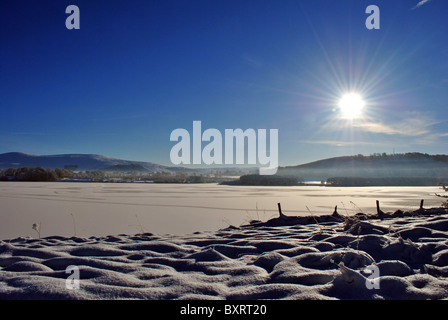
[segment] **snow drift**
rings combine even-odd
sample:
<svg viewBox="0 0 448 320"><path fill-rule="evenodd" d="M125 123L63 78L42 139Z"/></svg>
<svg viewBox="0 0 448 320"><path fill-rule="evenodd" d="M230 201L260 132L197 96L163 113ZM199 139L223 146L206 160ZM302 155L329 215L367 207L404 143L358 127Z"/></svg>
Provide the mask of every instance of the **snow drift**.
<svg viewBox="0 0 448 320"><path fill-rule="evenodd" d="M379 218L362 215L346 218L338 215L291 219L285 216L240 227L230 227L214 232L199 232L180 236L145 233L133 235L115 235L88 238L52 236L41 239L22 238L0 241L0 299L149 299L153 300L192 299L251 299L314 299L448 299L448 218L444 209L433 210L421 210L401 215L389 215ZM79 267L79 289L67 289L67 266ZM373 279L368 266L375 266L380 273ZM378 287L372 286L372 281L377 281Z"/></svg>

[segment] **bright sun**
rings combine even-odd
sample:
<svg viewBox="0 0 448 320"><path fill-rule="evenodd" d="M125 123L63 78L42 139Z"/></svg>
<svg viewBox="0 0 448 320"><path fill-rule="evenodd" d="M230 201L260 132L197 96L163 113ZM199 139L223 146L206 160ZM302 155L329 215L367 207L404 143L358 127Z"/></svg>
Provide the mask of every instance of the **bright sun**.
<svg viewBox="0 0 448 320"><path fill-rule="evenodd" d="M365 102L359 94L355 93L349 93L344 95L343 95L339 102L338 106L339 106L342 118L352 120L361 117L363 110L365 106Z"/></svg>

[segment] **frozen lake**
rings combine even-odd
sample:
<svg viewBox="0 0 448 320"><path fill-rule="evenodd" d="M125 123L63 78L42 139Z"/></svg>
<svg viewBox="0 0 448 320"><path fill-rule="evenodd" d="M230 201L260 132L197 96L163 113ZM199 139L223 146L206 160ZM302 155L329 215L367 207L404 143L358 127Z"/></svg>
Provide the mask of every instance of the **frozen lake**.
<svg viewBox="0 0 448 320"><path fill-rule="evenodd" d="M31 227L33 223L41 223L41 237L54 235L87 237L148 232L159 234L181 234L199 231L212 231L232 225L237 226L248 223L252 219L267 220L278 215L277 205L280 201L284 213L290 215L331 214L336 204L340 214L354 214L358 212L375 213L375 200L379 200L383 211L411 210L418 209L421 199L425 199L425 207L439 207L443 200L434 194L444 192L438 187L333 187L311 186L285 187L224 186L213 184L173 184L113 183L31 182L0 182L0 239L31 236L36 238L37 234Z"/></svg>

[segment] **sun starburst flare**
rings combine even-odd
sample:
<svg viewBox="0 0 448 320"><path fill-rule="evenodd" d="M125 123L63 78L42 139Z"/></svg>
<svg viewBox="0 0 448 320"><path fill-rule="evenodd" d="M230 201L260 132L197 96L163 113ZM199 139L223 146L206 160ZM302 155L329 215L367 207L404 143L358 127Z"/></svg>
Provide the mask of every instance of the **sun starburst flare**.
<svg viewBox="0 0 448 320"><path fill-rule="evenodd" d="M364 109L366 104L360 94L354 93L348 93L343 95L338 104L341 116L344 119L352 120L358 118L362 117Z"/></svg>

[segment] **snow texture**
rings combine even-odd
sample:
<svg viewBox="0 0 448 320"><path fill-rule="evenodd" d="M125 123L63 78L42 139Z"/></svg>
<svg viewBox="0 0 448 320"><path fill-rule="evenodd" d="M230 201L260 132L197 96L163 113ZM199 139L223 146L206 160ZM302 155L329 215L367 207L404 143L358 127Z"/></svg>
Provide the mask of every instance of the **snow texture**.
<svg viewBox="0 0 448 320"><path fill-rule="evenodd" d="M339 299L448 299L448 217L444 209L395 216L370 217L363 215L348 218L337 215L308 218L282 217L239 227L231 227L213 232L199 232L187 235L159 235L148 233L85 238L52 236L40 239L22 238L0 241L0 299L147 299L156 300L187 299L228 299L299 299L310 300ZM79 267L79 289L67 287L67 278L72 274L65 271L68 266ZM374 277L368 271L369 266L375 266L380 273Z"/></svg>

